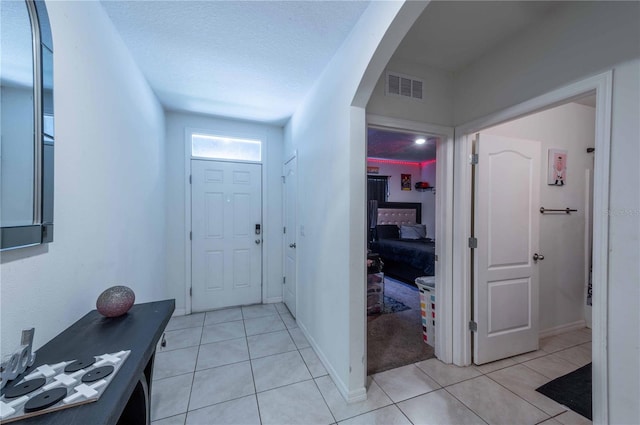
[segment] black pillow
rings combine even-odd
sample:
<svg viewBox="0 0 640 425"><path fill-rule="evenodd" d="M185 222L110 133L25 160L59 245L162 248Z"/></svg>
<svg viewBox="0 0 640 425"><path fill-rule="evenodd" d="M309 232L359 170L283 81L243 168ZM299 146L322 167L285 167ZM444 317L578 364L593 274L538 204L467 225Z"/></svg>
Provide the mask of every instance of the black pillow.
<svg viewBox="0 0 640 425"><path fill-rule="evenodd" d="M377 239L399 239L399 227L396 225L377 225Z"/></svg>

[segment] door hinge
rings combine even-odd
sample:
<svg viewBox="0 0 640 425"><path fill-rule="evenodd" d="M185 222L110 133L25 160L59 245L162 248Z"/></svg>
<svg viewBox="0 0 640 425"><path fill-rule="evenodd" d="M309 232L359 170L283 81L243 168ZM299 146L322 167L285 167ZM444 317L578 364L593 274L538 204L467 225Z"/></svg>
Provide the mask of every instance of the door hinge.
<svg viewBox="0 0 640 425"><path fill-rule="evenodd" d="M192 240L192 232L191 230L189 236L190 240Z"/></svg>
<svg viewBox="0 0 640 425"><path fill-rule="evenodd" d="M190 294L188 295L192 296L192 287L190 287Z"/></svg>
<svg viewBox="0 0 640 425"><path fill-rule="evenodd" d="M438 255L435 255L435 261L438 261Z"/></svg>
<svg viewBox="0 0 640 425"><path fill-rule="evenodd" d="M189 184L192 184L192 175L189 175Z"/></svg>
<svg viewBox="0 0 640 425"><path fill-rule="evenodd" d="M286 227L283 227L283 233L286 234Z"/></svg>
<svg viewBox="0 0 640 425"><path fill-rule="evenodd" d="M469 237L468 242L468 247L472 249L478 248L477 247L477 238L473 237Z"/></svg>
<svg viewBox="0 0 640 425"><path fill-rule="evenodd" d="M469 321L469 330L472 332L477 332L477 323L474 321Z"/></svg>
<svg viewBox="0 0 640 425"><path fill-rule="evenodd" d="M286 177L285 176L281 176L282 178L282 182L283 184L286 183Z"/></svg>
<svg viewBox="0 0 640 425"><path fill-rule="evenodd" d="M286 278L287 277L283 276L283 284L287 283L286 282Z"/></svg>
<svg viewBox="0 0 640 425"><path fill-rule="evenodd" d="M477 154L473 154L469 155L469 163L472 165L477 165L479 161L479 155Z"/></svg>

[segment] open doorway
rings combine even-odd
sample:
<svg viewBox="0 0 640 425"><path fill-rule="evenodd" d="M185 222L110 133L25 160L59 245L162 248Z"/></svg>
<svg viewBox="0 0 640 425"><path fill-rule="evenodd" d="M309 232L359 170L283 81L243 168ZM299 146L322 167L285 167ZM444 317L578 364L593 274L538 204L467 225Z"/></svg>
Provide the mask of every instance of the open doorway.
<svg viewBox="0 0 640 425"><path fill-rule="evenodd" d="M532 377L518 376L520 384L527 380L535 383L533 390L562 376L575 374L584 377L582 381L573 380L575 385L589 388L584 392L589 416L591 420L591 360L600 354L591 343L592 270L594 265L594 185L598 151L596 145L607 148L598 132L595 90L580 96L568 96L562 101L550 102L528 114L519 114L519 118L497 124L480 126L467 134L472 138L472 169L471 234L474 243L471 256L471 348L473 363L480 364L499 360L504 370L499 378L511 379L507 373L527 371ZM528 369L509 368L522 362ZM518 268L523 268L521 275L511 276Z"/></svg>
<svg viewBox="0 0 640 425"><path fill-rule="evenodd" d="M540 286L539 297L539 330L542 337L550 336L564 331L582 327L591 327L591 291L589 287L591 280L593 231L592 226L593 174L595 154L595 95L590 95L543 111L483 130L483 134L520 139L540 140L542 157L540 183L540 199L539 230L539 256L543 257L538 261ZM558 171L558 160L562 160L563 166Z"/></svg>
<svg viewBox="0 0 640 425"><path fill-rule="evenodd" d="M426 321L424 325L419 292L414 279L423 276L435 277L435 228L436 152L437 136L403 130L369 126L367 130L368 153L367 157L368 247L367 306L367 373L372 374L435 357L433 340L426 341Z"/></svg>
<svg viewBox="0 0 640 425"><path fill-rule="evenodd" d="M451 361L451 339L446 337L446 328L451 325L450 320L445 320L449 311L445 304L450 301L451 278L450 261L452 222L451 218L453 179L453 129L409 121L368 115L369 150L368 173L372 188L377 186L379 195L378 211L374 212L369 208L367 245L374 258L383 258L384 294L404 299L409 309L394 313L368 315L367 361L369 373L397 367L435 356L446 361ZM427 275L435 287L442 287L437 298L443 302L437 314L443 314L441 321L430 320L429 344L425 343L425 330L420 303L420 294L414 280ZM416 257L413 264L405 258L386 251L381 253L380 239L390 239L420 238L427 251ZM404 338L411 341L411 348L405 343L391 344L386 340L398 335L399 328L392 324L402 316L412 316L410 336ZM372 364L373 357L382 354L388 361L379 368ZM392 353L394 345L403 347L406 360ZM404 229L404 238L400 233L402 225L413 227ZM421 244L417 239L411 239L407 244ZM426 141L420 145L414 142L422 137ZM419 232L410 236L406 232ZM435 289L429 294L434 296Z"/></svg>
<svg viewBox="0 0 640 425"><path fill-rule="evenodd" d="M474 312L478 328L474 335L474 363L481 364L539 349L538 339L586 327L590 300L587 296L590 282L592 229L588 225L591 215L592 182L595 139L595 96L590 96L478 131L474 140L478 163L475 167L474 236L479 247L474 250L475 269L473 290Z"/></svg>

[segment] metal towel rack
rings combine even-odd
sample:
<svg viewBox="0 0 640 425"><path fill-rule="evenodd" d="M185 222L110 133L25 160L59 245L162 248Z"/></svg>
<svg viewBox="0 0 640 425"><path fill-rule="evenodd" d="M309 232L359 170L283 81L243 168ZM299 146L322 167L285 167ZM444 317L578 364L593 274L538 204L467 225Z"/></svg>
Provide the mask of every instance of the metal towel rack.
<svg viewBox="0 0 640 425"><path fill-rule="evenodd" d="M566 209L545 209L544 207L540 207L540 213L545 214L543 213L554 212L563 212L567 214L569 214L572 212L577 212L577 209L571 209L567 207Z"/></svg>

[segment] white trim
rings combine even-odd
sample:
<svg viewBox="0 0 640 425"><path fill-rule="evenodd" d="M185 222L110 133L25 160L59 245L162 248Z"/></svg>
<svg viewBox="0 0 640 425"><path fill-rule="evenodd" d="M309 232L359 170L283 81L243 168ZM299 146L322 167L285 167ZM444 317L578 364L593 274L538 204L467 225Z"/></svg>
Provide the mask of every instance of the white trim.
<svg viewBox="0 0 640 425"><path fill-rule="evenodd" d="M469 156L472 152L471 137L464 134L460 135L456 129L455 145L454 186L454 201L455 207L453 221L454 230L453 251L453 303L452 307L453 313L453 364L460 366L467 366L471 364L471 335L468 330L468 324L471 319L471 308L472 304L470 283L471 271L471 255L466 241L471 232L471 185L466 182L470 182L472 169L469 163Z"/></svg>
<svg viewBox="0 0 640 425"><path fill-rule="evenodd" d="M401 129L419 132L423 132L435 135L453 137L453 128L440 125L420 122L371 114L366 114L367 126L385 127L393 129Z"/></svg>
<svg viewBox="0 0 640 425"><path fill-rule="evenodd" d="M268 171L269 167L269 161L267 161L270 142L268 143L269 132L263 129L262 131L253 133L255 134L254 138L258 138L262 143L261 172L262 170L261 183L262 195L260 216L262 248L261 250L262 258L262 277L261 281L262 297L262 303L266 303L268 298L268 260L267 249L265 245L265 236L269 226L266 219L266 204L269 199Z"/></svg>
<svg viewBox="0 0 640 425"><path fill-rule="evenodd" d="M436 273L438 285L438 313L438 318L436 326L435 354L443 363L452 363L453 359L453 250L453 244L454 178L454 135L452 127L445 135L446 139L437 145L436 186L436 217L439 224L436 229L436 253L438 257L436 268Z"/></svg>
<svg viewBox="0 0 640 425"><path fill-rule="evenodd" d="M186 127L184 135L184 149L185 166L184 168L185 176L184 180L185 184L185 197L184 231L185 251L185 280L184 284L185 290L185 314L191 314L192 310L191 294L192 280L192 272L191 268L192 264L191 258L192 254L192 247L190 235L191 229L191 184L190 180L191 174L191 144L190 135L198 130Z"/></svg>
<svg viewBox="0 0 640 425"><path fill-rule="evenodd" d="M592 351L594 368L592 373L593 387L593 423L609 423L608 402L608 307L609 220L607 212L609 208L611 129L613 70L599 76L598 80L594 82L596 89L595 159L594 170L593 227L593 270L592 279L594 283L592 321Z"/></svg>
<svg viewBox="0 0 640 425"><path fill-rule="evenodd" d="M286 191L284 177L286 173L285 171L286 167L291 161L296 160L295 173L295 196L296 202L294 206L295 209L296 225L294 229L290 229L296 233L296 240L297 242L298 222L299 215L297 210L299 190L298 179L298 163L297 165L298 152L296 148L289 156L286 156L282 166L282 174L283 178L282 187L282 225L286 227ZM296 253L295 274L295 315L297 318L299 302L298 280L299 271L298 268L298 257ZM287 238L282 234L282 272L283 278L286 277L286 260L287 256L286 249ZM282 301L284 302L285 290L284 285L282 285Z"/></svg>
<svg viewBox="0 0 640 425"><path fill-rule="evenodd" d="M572 331L582 329L586 327L586 320L580 320L574 322L561 325L539 331L539 339L546 338L552 336L558 335Z"/></svg>
<svg viewBox="0 0 640 425"><path fill-rule="evenodd" d="M436 266L436 275L438 287L438 318L436 326L435 356L445 363L451 363L453 359L453 332L454 328L453 315L453 219L454 171L454 133L453 128L449 127L370 114L367 114L367 126L381 127L421 132L441 136L442 142L437 145L436 188L436 217L437 221L436 232L436 252L438 259Z"/></svg>
<svg viewBox="0 0 640 425"><path fill-rule="evenodd" d="M609 223L607 212L609 207L610 151L613 71L608 71L566 86L469 123L455 127L457 154L456 159L456 187L457 213L454 225L458 232L454 241L456 257L454 288L456 294L470 294L469 275L469 250L464 248L469 234L470 210L465 207L469 204L470 174L467 159L470 147L470 141L468 135L489 127L562 104L584 95L596 91L594 190L593 223L593 280L594 284L592 349L593 359L593 401L594 423L608 423L608 351L607 330ZM470 309L470 299L466 299L456 314L462 319L454 330L454 358L461 362L454 362L461 366L471 363L471 347L469 333L465 326Z"/></svg>
<svg viewBox="0 0 640 425"><path fill-rule="evenodd" d="M263 303L266 304L280 303L283 302L283 297L272 297L264 299Z"/></svg>
<svg viewBox="0 0 640 425"><path fill-rule="evenodd" d="M171 317L182 316L186 315L186 313L185 309L175 309Z"/></svg>

